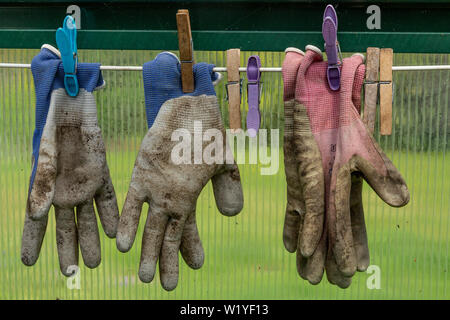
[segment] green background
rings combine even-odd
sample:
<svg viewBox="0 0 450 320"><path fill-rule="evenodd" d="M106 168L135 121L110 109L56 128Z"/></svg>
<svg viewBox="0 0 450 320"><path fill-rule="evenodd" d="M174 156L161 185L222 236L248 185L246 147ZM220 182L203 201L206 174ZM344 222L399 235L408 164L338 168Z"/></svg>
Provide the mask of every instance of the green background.
<svg viewBox="0 0 450 320"><path fill-rule="evenodd" d="M368 290L366 283L369 275L365 273L356 274L349 289L343 290L329 284L325 277L318 286L312 286L297 275L294 254L290 254L283 248L282 233L286 196L286 186L281 149L279 174L261 177L258 165L240 165L245 201L244 210L237 217L223 217L216 209L210 184L202 193L198 202L197 219L206 257L204 266L199 270L190 270L180 258L180 280L177 288L169 293L162 289L157 275L151 284L142 284L137 277L143 223L147 213L144 208L136 243L129 253L123 255L115 247L115 241L107 238L101 230L102 264L93 271L81 265L81 290L69 290L59 268L56 251L54 213L50 211L50 221L39 260L34 267L25 267L20 260L20 246L31 161L31 140L34 123L34 88L30 69L0 69L0 299L69 299L73 298L122 299L376 299L449 299L449 235L450 223L449 90L450 71L403 71L394 73L394 130L391 136L379 136L377 127L375 137L403 175L411 192L411 201L405 208L392 208L382 202L366 183L363 196L372 264L381 267L381 289ZM99 121L107 147L107 157L120 208L125 198L135 158L146 130L142 76L140 72L104 71L107 88L96 93ZM284 128L281 73L263 73L262 127L273 128ZM157 51L121 50L80 50L80 62L100 62L105 65L141 65L155 56ZM449 54L394 54L394 65L416 65L449 64ZM30 63L37 50L0 49L0 62ZM281 66L284 54L280 52L246 52L241 54L241 66L251 54L260 54L263 66ZM195 51L195 59L224 66L224 52ZM224 98L224 82L216 88L224 120L228 123L227 104ZM241 104L244 126L247 107L245 89Z"/></svg>

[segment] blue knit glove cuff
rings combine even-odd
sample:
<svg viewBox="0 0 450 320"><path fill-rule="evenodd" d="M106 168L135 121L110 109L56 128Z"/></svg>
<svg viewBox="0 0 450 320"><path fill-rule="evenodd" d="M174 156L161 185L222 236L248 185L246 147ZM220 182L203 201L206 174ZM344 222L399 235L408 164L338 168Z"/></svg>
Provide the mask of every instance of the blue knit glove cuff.
<svg viewBox="0 0 450 320"><path fill-rule="evenodd" d="M155 59L144 64L143 69L143 74L145 97L145 101L148 129L152 126L161 107L167 100L173 99L185 95L189 96L212 95L216 95L214 88L213 81L217 81L218 75L213 71L214 65L205 63L196 63L193 68L195 90L191 93L183 93L181 79L181 67L180 62L174 54L167 52L163 52L157 55Z"/></svg>

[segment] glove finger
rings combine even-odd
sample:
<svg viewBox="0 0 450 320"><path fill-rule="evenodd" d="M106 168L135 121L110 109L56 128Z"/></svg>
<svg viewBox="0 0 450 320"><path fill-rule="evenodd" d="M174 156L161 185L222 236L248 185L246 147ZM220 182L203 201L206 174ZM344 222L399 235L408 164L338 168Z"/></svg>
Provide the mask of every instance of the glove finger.
<svg viewBox="0 0 450 320"><path fill-rule="evenodd" d="M294 99L295 91L295 87L298 69L303 58L304 52L296 48L290 47L285 50L285 58L283 62L282 69L283 85L284 83L283 90L284 88L283 97L284 101L290 101Z"/></svg>
<svg viewBox="0 0 450 320"><path fill-rule="evenodd" d="M222 214L228 216L233 216L239 213L243 207L243 194L239 170L236 164L224 165L225 169L211 178L212 182L214 195L217 207Z"/></svg>
<svg viewBox="0 0 450 320"><path fill-rule="evenodd" d="M140 217L143 204L145 200L145 197L140 196L137 190L132 181L127 195L119 222L117 230L116 242L118 250L122 252L126 252L130 250L133 244L135 239Z"/></svg>
<svg viewBox="0 0 450 320"><path fill-rule="evenodd" d="M352 279L352 277L347 277L342 274L339 270L335 260L334 258L334 254L330 248L327 255L326 264L326 273L328 281L332 284L336 285L341 288L344 289L349 287L351 283Z"/></svg>
<svg viewBox="0 0 450 320"><path fill-rule="evenodd" d="M75 217L74 210L55 206L56 226L56 236L58 253L61 272L66 276L71 276L74 272L73 266L78 266L78 256L79 252L78 250L77 229L75 221Z"/></svg>
<svg viewBox="0 0 450 320"><path fill-rule="evenodd" d="M109 238L113 238L116 236L117 228L119 220L119 212L118 208L117 201L114 189L108 170L107 176L105 178L105 182L97 193L95 197L95 201L100 220L102 224L104 230L106 234Z"/></svg>
<svg viewBox="0 0 450 320"><path fill-rule="evenodd" d="M289 202L286 209L285 218L283 232L283 242L285 247L288 252L292 253L296 251L297 249L298 235L300 230L300 217L299 213L294 210L290 209Z"/></svg>
<svg viewBox="0 0 450 320"><path fill-rule="evenodd" d="M330 243L330 248L333 252L339 270L344 276L349 277L353 275L356 271L357 265L356 255L353 242L352 224L350 212L351 175L348 163L341 168L339 170L336 177L336 186L334 196L334 204L330 205L329 215Z"/></svg>
<svg viewBox="0 0 450 320"><path fill-rule="evenodd" d="M371 144L375 147L374 154L378 155L381 159L372 159L370 161L358 156L353 158L356 165L356 169L362 172L365 179L372 188L379 196L384 201L391 206L396 207L400 207L406 205L409 201L410 197L408 189L404 180L400 173L391 161L387 157L375 141L372 136L368 134L367 138L371 140L365 143L365 145ZM378 168L378 171L374 166L375 164ZM385 173L380 174L381 170Z"/></svg>
<svg viewBox="0 0 450 320"><path fill-rule="evenodd" d="M92 200L78 206L76 211L77 215L78 236L81 252L85 265L91 268L95 268L100 264L101 260L101 248L98 227L93 205Z"/></svg>
<svg viewBox="0 0 450 320"><path fill-rule="evenodd" d="M352 174L352 183L350 195L350 208L352 228L353 240L356 255L357 263L357 271L365 271L369 265L370 260L367 235L365 221L364 216L364 212L362 200L362 190L363 182L363 178Z"/></svg>
<svg viewBox="0 0 450 320"><path fill-rule="evenodd" d="M367 234L364 216L362 197L363 178L356 174L352 174L352 183L350 195L350 208L352 227L353 239L357 262L357 271L365 271L370 263ZM360 82L355 80L352 92L352 101L359 114L361 113L361 91L363 83L363 79L365 74L365 65L361 64L358 68L355 75L356 79L361 78ZM366 119L367 115L365 111L364 116Z"/></svg>
<svg viewBox="0 0 450 320"><path fill-rule="evenodd" d="M300 246L299 248L302 255L306 257L310 257L314 252L317 247L319 238L323 232L323 224L324 220L323 213L319 213L310 211L305 213L304 221L302 231L299 236L301 237Z"/></svg>
<svg viewBox="0 0 450 320"><path fill-rule="evenodd" d="M182 236L180 251L183 258L187 265L193 269L197 269L201 268L204 262L204 250L200 239L198 230L196 222L195 211L189 215L186 221Z"/></svg>
<svg viewBox="0 0 450 320"><path fill-rule="evenodd" d="M355 73L355 79L353 83L352 94L352 100L353 104L356 108L358 113L361 114L361 97L362 87L364 83L365 71L365 66L366 65L363 64L359 65Z"/></svg>
<svg viewBox="0 0 450 320"><path fill-rule="evenodd" d="M148 283L152 281L155 274L157 261L160 254L165 231L168 220L168 215L158 208L150 204L146 221L146 223L143 235L139 273L139 277L141 281Z"/></svg>
<svg viewBox="0 0 450 320"><path fill-rule="evenodd" d="M320 152L310 128L310 124L306 109L303 105L296 103L294 110L294 140L297 152L297 160L299 164L299 175L301 182L306 209L301 237L302 237L299 249L303 256L308 257L312 255L322 235L324 218L324 191L325 191L323 170Z"/></svg>
<svg viewBox="0 0 450 320"><path fill-rule="evenodd" d="M299 237L299 232L300 234L303 227L303 221L304 215L299 215L298 224L298 228L295 232L297 237L297 241L296 246L295 244L297 254L296 255L296 261L297 271L301 278L305 279L303 280L308 280L307 277L306 266L307 262L307 258L304 257L298 249L300 245L301 237Z"/></svg>
<svg viewBox="0 0 450 320"><path fill-rule="evenodd" d="M53 198L55 191L55 184L57 172L57 160L56 135L54 126L46 126L41 139L35 174L32 173L32 177L30 181L30 187L27 205L27 211L32 219L40 219L45 215L47 215L53 200Z"/></svg>
<svg viewBox="0 0 450 320"><path fill-rule="evenodd" d="M179 268L178 253L179 252L182 235L187 215L178 215L182 218L176 218L172 217L169 221L166 229L162 246L160 256L160 261L159 266L161 283L164 289L168 291L174 290L177 285L178 281Z"/></svg>
<svg viewBox="0 0 450 320"><path fill-rule="evenodd" d="M48 221L48 214L39 220L32 220L27 213L25 219L22 237L21 259L24 264L28 266L31 266L35 264L39 256L47 225Z"/></svg>
<svg viewBox="0 0 450 320"><path fill-rule="evenodd" d="M327 248L326 243L326 236L324 235L320 240L315 251L310 257L306 258L297 250L297 270L299 274L303 279L308 280L311 284L315 285L321 282L323 276L325 265L326 252Z"/></svg>
<svg viewBox="0 0 450 320"><path fill-rule="evenodd" d="M303 202L300 183L298 177L298 165L295 156L296 153L293 141L293 116L295 101L295 88L298 69L305 53L297 48L290 47L285 50L285 58L282 65L284 112L285 119L284 138L284 145L283 145L285 169L287 188L287 204L283 232L283 242L287 251L292 253L297 250L298 237L301 230L300 225L300 221L299 208L303 208L298 204Z"/></svg>

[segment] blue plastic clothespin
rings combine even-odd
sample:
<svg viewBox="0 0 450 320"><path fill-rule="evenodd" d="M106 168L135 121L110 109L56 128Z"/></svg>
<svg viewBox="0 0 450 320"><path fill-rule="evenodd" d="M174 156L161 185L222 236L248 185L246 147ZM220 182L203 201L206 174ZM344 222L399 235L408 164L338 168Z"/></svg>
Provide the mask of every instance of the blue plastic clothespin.
<svg viewBox="0 0 450 320"><path fill-rule="evenodd" d="M56 32L56 40L58 48L61 54L65 75L64 80L65 88L68 95L74 97L78 95L79 89L78 81L76 76L78 57L77 58L76 30L76 26L74 18L68 14L65 19L62 28L58 28Z"/></svg>

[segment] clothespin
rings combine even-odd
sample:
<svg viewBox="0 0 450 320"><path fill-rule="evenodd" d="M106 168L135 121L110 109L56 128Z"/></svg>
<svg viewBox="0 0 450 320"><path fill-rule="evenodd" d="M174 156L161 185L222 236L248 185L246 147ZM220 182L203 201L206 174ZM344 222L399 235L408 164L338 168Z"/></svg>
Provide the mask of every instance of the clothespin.
<svg viewBox="0 0 450 320"><path fill-rule="evenodd" d="M376 113L378 90L379 68L380 48L372 47L367 48L366 61L366 70L364 90L364 114L363 121L371 133L373 134L375 125Z"/></svg>
<svg viewBox="0 0 450 320"><path fill-rule="evenodd" d="M393 54L393 48L382 48L380 52L380 135L391 135L392 131L392 105L393 89L392 76Z"/></svg>
<svg viewBox="0 0 450 320"><path fill-rule="evenodd" d="M184 93L189 93L194 91L194 83L193 66L194 62L193 55L193 45L190 22L189 11L185 9L179 9L176 15L179 45L181 68L182 89Z"/></svg>
<svg viewBox="0 0 450 320"><path fill-rule="evenodd" d="M259 56L256 55L249 57L247 67L247 95L248 107L249 107L247 115L247 130L250 137L255 137L259 129L260 125L261 117L259 107L260 101L261 85L260 80L261 74L260 70L261 66L261 62Z"/></svg>
<svg viewBox="0 0 450 320"><path fill-rule="evenodd" d="M65 89L68 95L74 97L78 95L79 89L78 81L76 76L77 68L78 56L77 58L76 27L75 21L72 16L68 15L65 19L63 23L63 27L57 29L56 34L56 42L60 52L63 64L64 71L65 75L64 80Z"/></svg>
<svg viewBox="0 0 450 320"><path fill-rule="evenodd" d="M228 82L226 86L227 92L227 96L229 107L229 114L230 128L232 132L238 132L241 128L241 116L240 112L241 92L241 82L239 70L240 64L240 49L228 49L227 52L227 60L226 64L227 70L227 76Z"/></svg>
<svg viewBox="0 0 450 320"><path fill-rule="evenodd" d="M324 12L323 19L322 32L325 43L325 49L327 56L328 61L327 76L329 86L331 90L335 91L339 90L340 86L340 68L342 59L341 54L339 43L337 40L337 31L338 23L336 11L332 5L327 5L327 6Z"/></svg>

